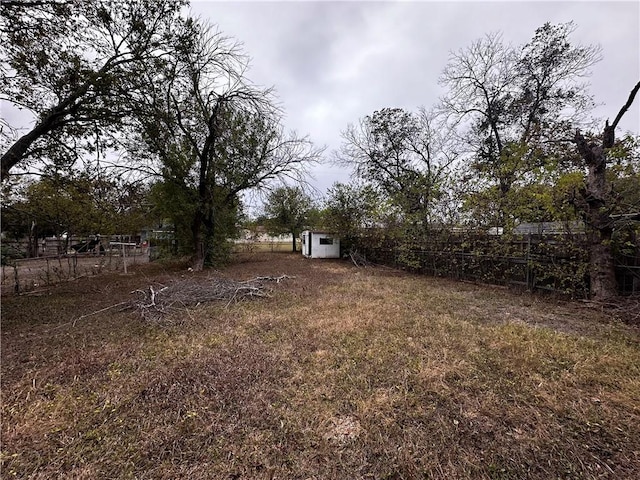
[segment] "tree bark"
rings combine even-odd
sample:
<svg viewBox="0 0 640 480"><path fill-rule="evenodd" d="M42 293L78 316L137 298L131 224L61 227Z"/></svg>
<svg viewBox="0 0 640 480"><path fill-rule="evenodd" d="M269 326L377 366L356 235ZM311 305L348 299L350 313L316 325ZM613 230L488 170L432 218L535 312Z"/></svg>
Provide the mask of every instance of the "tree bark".
<svg viewBox="0 0 640 480"><path fill-rule="evenodd" d="M618 295L617 283L615 275L615 265L614 258L611 251L611 239L612 229L597 230L590 235L590 263L589 268L590 286L590 290L592 298L597 301L603 301Z"/></svg>
<svg viewBox="0 0 640 480"><path fill-rule="evenodd" d="M205 245L202 233L202 213L199 207L195 213L191 228L192 232L193 244L194 250L192 264L192 268L196 271L203 271L205 255Z"/></svg>
<svg viewBox="0 0 640 480"><path fill-rule="evenodd" d="M200 161L198 185L198 204L192 228L194 241L194 270L201 270L205 267L213 266L213 255L215 215L215 210L213 194L214 189L215 173L214 147L218 138L218 122L223 103L228 100L222 96L217 99L212 112L207 121L207 136L198 155Z"/></svg>
<svg viewBox="0 0 640 480"><path fill-rule="evenodd" d="M297 252L296 233L292 231L291 233L292 235L292 252L295 253Z"/></svg>
<svg viewBox="0 0 640 480"><path fill-rule="evenodd" d="M620 111L611 125L607 121L603 130L601 143L588 143L582 134L578 130L573 140L588 169L585 187L575 205L582 211L589 231L590 262L589 267L591 298L597 301L604 301L618 295L617 282L615 276L615 264L611 244L613 229L613 221L611 217L612 208L614 202L610 194L610 186L606 178L607 160L608 149L614 146L615 136L615 128L625 112L629 109L640 87L640 81L631 92L627 101Z"/></svg>
<svg viewBox="0 0 640 480"><path fill-rule="evenodd" d="M27 152L35 141L59 127L63 123L62 120L67 112L63 110L55 110L49 115L48 115L30 131L18 139L2 156L0 160L0 181L4 181L8 178L10 170L26 157Z"/></svg>
<svg viewBox="0 0 640 480"><path fill-rule="evenodd" d="M588 169L585 188L580 192L579 207L582 211L588 230L590 256L589 265L590 291L592 299L602 301L618 295L615 273L615 265L611 245L611 241L613 230L613 224L610 214L611 201L608 197L608 183L606 179L606 152L603 146L594 143L588 144L580 132L576 132L574 139L578 151L587 165Z"/></svg>

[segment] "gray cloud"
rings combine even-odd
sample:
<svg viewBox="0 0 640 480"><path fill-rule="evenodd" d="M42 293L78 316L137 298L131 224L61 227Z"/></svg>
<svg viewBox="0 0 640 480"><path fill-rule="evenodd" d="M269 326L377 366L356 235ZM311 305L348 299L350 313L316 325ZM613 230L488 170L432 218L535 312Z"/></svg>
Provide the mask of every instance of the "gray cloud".
<svg viewBox="0 0 640 480"><path fill-rule="evenodd" d="M630 90L640 78L640 5L636 2L430 2L233 2L227 3L195 1L191 8L218 23L223 31L243 40L254 61L249 76L256 82L275 86L287 112L287 124L302 133L307 133L318 143L337 149L340 144L340 132L350 123L383 107L403 107L409 109L434 106L444 92L437 81L452 51L458 51L489 32L501 31L505 41L518 45L530 40L536 28L547 22L556 23L574 21L578 27L571 38L577 43L602 45L603 60L595 66L590 80L591 90L600 105L594 113L599 118L613 117L625 101ZM345 181L349 174L323 165L315 170L317 185L323 191L336 180ZM640 133L637 103L621 124L621 129Z"/></svg>

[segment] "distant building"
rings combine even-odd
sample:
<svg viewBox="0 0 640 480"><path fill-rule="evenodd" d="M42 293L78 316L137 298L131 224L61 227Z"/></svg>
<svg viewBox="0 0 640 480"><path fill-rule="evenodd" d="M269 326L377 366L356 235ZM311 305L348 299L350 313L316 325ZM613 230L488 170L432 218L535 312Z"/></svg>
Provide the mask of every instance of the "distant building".
<svg viewBox="0 0 640 480"><path fill-rule="evenodd" d="M512 230L514 234L527 235L527 234L538 235L555 235L571 233L579 233L584 232L584 224L578 221L564 222L554 221L556 222L525 222L520 224Z"/></svg>
<svg viewBox="0 0 640 480"><path fill-rule="evenodd" d="M275 235L270 235L268 232L266 227L259 225L252 228L246 228L240 229L239 238L234 239L234 243L282 243L291 242L291 234Z"/></svg>

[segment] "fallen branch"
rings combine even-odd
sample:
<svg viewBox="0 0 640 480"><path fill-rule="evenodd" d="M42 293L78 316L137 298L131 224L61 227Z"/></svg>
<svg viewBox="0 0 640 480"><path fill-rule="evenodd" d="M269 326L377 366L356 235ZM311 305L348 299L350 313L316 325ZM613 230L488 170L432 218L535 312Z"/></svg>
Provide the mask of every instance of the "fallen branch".
<svg viewBox="0 0 640 480"><path fill-rule="evenodd" d="M158 290L152 285L145 289L136 289L129 293L139 295L136 299L119 303L81 316L72 321L73 326L80 320L109 310L118 307L123 307L122 310L134 309L138 311L145 320L158 321L175 312L185 312L190 316L189 307L195 307L203 303L226 300L227 307L244 299L255 298L265 298L271 296L271 291L265 284L271 282L280 283L285 280L296 278L288 275L275 276L263 276L244 281L239 281L217 277L201 280L191 278L176 282L170 285L164 285Z"/></svg>
<svg viewBox="0 0 640 480"><path fill-rule="evenodd" d="M370 265L370 262L362 255L356 250L352 250L349 252L349 256L352 261L356 267L365 267L365 268Z"/></svg>
<svg viewBox="0 0 640 480"><path fill-rule="evenodd" d="M117 304L109 306L99 310L83 315L77 318L72 322L72 326L75 326L77 321L81 320L90 316L92 316L109 310L120 306L128 305L131 302L124 301L126 302L121 302Z"/></svg>
<svg viewBox="0 0 640 480"><path fill-rule="evenodd" d="M271 291L266 287L267 282L280 283L286 279L295 278L285 275L276 277L268 276L257 277L251 280L239 281L217 277L208 279L203 282L192 278L175 283L156 291L152 285L146 290L136 290L131 293L141 294L140 298L132 302L131 306L140 312L143 318L147 320L157 321L169 314L178 311L183 311L190 307L196 306L205 303L225 300L227 307L244 299L270 297Z"/></svg>
<svg viewBox="0 0 640 480"><path fill-rule="evenodd" d="M282 275L278 277L268 277L270 276L257 277L247 282L266 281L276 281L274 282L279 283L282 281L286 279L295 279L295 276L293 277L285 275Z"/></svg>

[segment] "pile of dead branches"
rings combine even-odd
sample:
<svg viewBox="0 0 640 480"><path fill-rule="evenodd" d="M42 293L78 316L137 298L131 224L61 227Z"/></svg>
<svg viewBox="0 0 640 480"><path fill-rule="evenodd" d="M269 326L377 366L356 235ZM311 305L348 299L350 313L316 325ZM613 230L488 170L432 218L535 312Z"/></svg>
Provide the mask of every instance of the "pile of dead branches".
<svg viewBox="0 0 640 480"><path fill-rule="evenodd" d="M356 267L366 267L370 265L372 264L367 260L365 256L361 254L356 250L350 250L348 254L351 260Z"/></svg>
<svg viewBox="0 0 640 480"><path fill-rule="evenodd" d="M170 314L179 311L186 311L190 307L194 307L201 304L216 301L226 301L227 306L244 299L270 297L272 290L266 285L273 282L279 283L292 277L283 275L278 277L258 277L245 281L238 281L230 279L217 277L204 280L192 278L184 280L168 285L162 285L150 286L146 289L140 289L130 292L138 297L128 306L139 311L144 319L150 321L158 321Z"/></svg>

